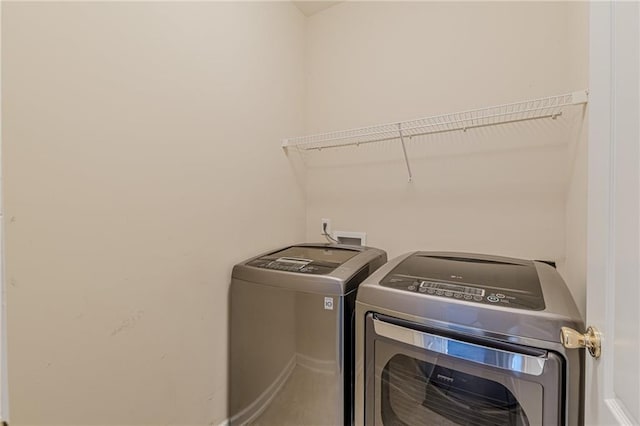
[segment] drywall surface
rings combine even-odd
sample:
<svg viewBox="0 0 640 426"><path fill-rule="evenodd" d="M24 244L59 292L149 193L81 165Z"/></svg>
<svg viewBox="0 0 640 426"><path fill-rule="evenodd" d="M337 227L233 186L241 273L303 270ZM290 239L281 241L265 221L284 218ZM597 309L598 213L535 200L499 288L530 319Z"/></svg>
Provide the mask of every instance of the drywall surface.
<svg viewBox="0 0 640 426"><path fill-rule="evenodd" d="M304 18L292 3L4 3L2 16L3 164L5 185L10 407L12 425L218 425L227 415L227 295L232 265L252 254L304 238L304 190L279 146L280 137L302 132L304 85Z"/></svg>
<svg viewBox="0 0 640 426"><path fill-rule="evenodd" d="M2 108L0 102L0 421L6 422L9 418L8 405L8 386L6 354L6 286L4 270L4 210L2 207L2 191L3 191L1 167L2 147L2 139L1 135L2 123ZM2 5L0 2L0 35L2 26ZM0 100L2 97L2 84L0 80ZM2 49L0 44L0 58L2 53Z"/></svg>
<svg viewBox="0 0 640 426"><path fill-rule="evenodd" d="M576 127L569 141L569 158L567 171L569 178L565 208L566 222L566 256L560 270L568 285L584 318L586 313L586 259L587 237L587 165L588 159L587 152L588 114L585 106L585 115L580 125ZM580 2L572 5L567 26L567 35L570 48L568 72L576 83L584 87L589 87L588 75L589 51L588 39L589 35L589 2Z"/></svg>
<svg viewBox="0 0 640 426"><path fill-rule="evenodd" d="M344 2L308 19L306 126L308 134L398 121L513 102L585 89L585 82L573 78L574 63L569 54L575 43L588 41L569 37L568 19L578 6L566 3L479 2L465 3ZM411 250L449 250L488 253L537 259L564 261L569 142L582 113L580 107L555 120L530 122L408 139L407 149L414 180L409 182L399 141L309 153L304 156L308 167L307 239L318 238L320 218L331 218L333 230L366 231L368 245L382 247L392 257Z"/></svg>
<svg viewBox="0 0 640 426"><path fill-rule="evenodd" d="M559 269L570 289L584 319L586 315L586 275L587 213L587 135L586 126L588 117L585 117L584 126L577 136L571 151L569 169L570 177L565 208L566 222L566 258L559 264Z"/></svg>

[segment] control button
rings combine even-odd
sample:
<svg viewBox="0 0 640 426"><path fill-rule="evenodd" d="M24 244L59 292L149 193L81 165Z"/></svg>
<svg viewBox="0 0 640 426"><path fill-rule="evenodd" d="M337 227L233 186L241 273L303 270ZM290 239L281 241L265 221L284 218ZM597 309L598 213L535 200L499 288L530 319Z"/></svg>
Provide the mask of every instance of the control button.
<svg viewBox="0 0 640 426"><path fill-rule="evenodd" d="M438 295L442 295L445 293L441 290L437 290L436 293Z"/></svg>
<svg viewBox="0 0 640 426"><path fill-rule="evenodd" d="M455 298L460 299L462 298L462 294L458 293L455 293L454 296Z"/></svg>
<svg viewBox="0 0 640 426"><path fill-rule="evenodd" d="M500 299L507 297L503 294L499 293L498 292L495 296L499 298L502 298Z"/></svg>
<svg viewBox="0 0 640 426"><path fill-rule="evenodd" d="M408 288L408 290L414 291L418 288L414 285L410 285Z"/></svg>
<svg viewBox="0 0 640 426"><path fill-rule="evenodd" d="M445 291L445 296L451 297L452 295L453 297L453 293L449 291Z"/></svg>
<svg viewBox="0 0 640 426"><path fill-rule="evenodd" d="M424 293L428 290L424 288L419 288L419 292Z"/></svg>
<svg viewBox="0 0 640 426"><path fill-rule="evenodd" d="M435 292L435 290L431 288L427 289L427 292L430 294L434 294Z"/></svg>
<svg viewBox="0 0 640 426"><path fill-rule="evenodd" d="M484 299L480 296L475 296L472 298L476 301L481 301Z"/></svg>
<svg viewBox="0 0 640 426"><path fill-rule="evenodd" d="M488 296L487 299L489 302L495 303L500 301L501 300L497 297L492 295L490 296Z"/></svg>
<svg viewBox="0 0 640 426"><path fill-rule="evenodd" d="M467 300L471 300L472 298L472 296L467 294L468 295L464 295L464 299Z"/></svg>

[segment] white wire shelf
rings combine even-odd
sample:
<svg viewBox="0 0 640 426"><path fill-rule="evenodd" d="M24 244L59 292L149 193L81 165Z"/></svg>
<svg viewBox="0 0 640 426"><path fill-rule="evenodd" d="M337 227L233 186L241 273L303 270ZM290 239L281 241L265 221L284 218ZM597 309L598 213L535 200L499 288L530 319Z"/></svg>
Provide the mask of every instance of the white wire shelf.
<svg viewBox="0 0 640 426"><path fill-rule="evenodd" d="M477 109L373 126L284 139L281 146L286 149L293 148L304 151L360 145L398 139L401 143L409 175L411 182L411 172L403 138L440 133L459 131L466 131L470 129L547 118L555 119L562 115L563 109L568 106L584 104L588 102L588 90L565 94Z"/></svg>

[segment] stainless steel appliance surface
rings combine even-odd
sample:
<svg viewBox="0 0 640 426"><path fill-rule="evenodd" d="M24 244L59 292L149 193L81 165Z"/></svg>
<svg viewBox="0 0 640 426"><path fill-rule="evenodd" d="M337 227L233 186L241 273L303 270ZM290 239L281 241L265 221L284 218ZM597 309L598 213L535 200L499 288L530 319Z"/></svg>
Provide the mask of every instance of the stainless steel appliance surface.
<svg viewBox="0 0 640 426"><path fill-rule="evenodd" d="M230 290L229 412L231 424L290 425L328 425L351 424L353 420L354 374L354 321L356 292L360 283L388 260L383 250L368 247L325 244L299 244L268 252L234 266Z"/></svg>
<svg viewBox="0 0 640 426"><path fill-rule="evenodd" d="M444 252L412 252L391 260L362 283L356 300L356 425L583 425L583 385L584 351L565 349L560 342L561 326L583 329L583 321L567 287L555 268L542 262L486 255Z"/></svg>

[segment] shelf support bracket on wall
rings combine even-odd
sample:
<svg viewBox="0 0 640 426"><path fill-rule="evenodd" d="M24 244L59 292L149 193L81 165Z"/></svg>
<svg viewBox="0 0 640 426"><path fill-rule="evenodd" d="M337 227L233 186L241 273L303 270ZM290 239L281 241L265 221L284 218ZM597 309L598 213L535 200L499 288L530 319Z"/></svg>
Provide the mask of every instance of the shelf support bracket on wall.
<svg viewBox="0 0 640 426"><path fill-rule="evenodd" d="M398 122L397 126L398 126L399 135L402 148L405 161L407 167L408 177L408 182L412 182L412 174L407 154L404 138L402 130L402 124Z"/></svg>

